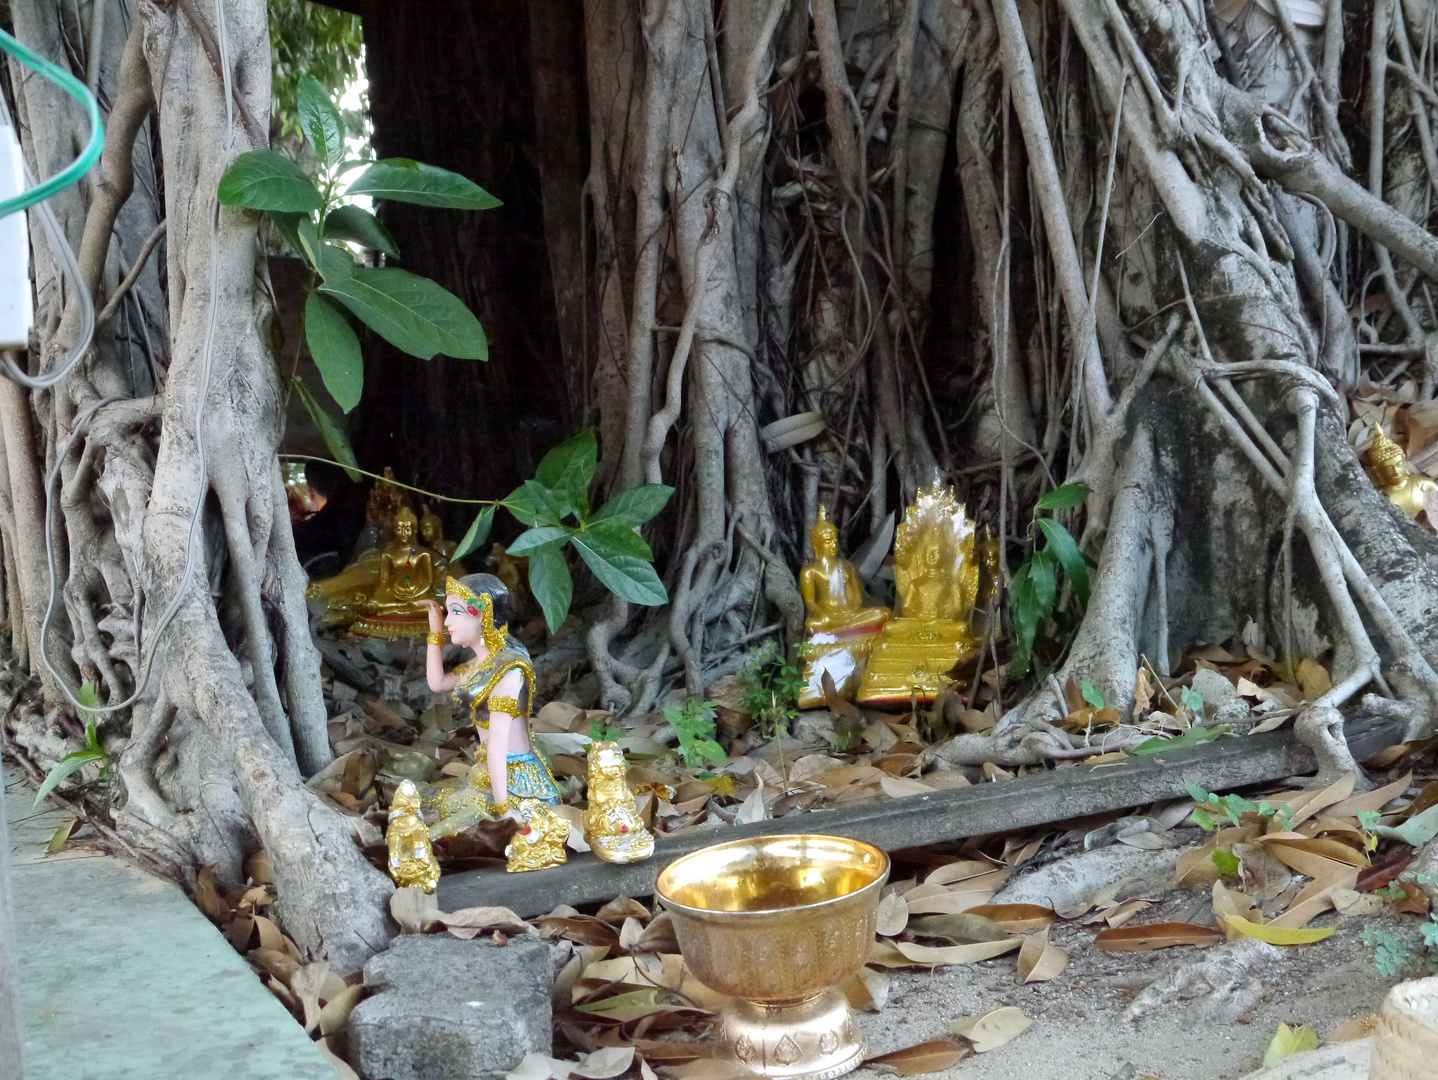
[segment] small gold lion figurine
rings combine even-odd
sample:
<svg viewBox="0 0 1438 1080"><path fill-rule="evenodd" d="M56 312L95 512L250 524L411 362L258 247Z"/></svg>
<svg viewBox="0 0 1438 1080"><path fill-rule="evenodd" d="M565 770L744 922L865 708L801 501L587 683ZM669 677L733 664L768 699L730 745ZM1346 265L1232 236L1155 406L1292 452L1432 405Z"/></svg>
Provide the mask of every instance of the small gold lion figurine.
<svg viewBox="0 0 1438 1080"><path fill-rule="evenodd" d="M584 814L585 839L597 856L604 861L621 864L637 862L650 857L654 851L655 841L638 814L636 799L627 784L624 754L616 742L596 741L590 743L588 754L588 806Z"/></svg>
<svg viewBox="0 0 1438 1080"><path fill-rule="evenodd" d="M420 817L421 797L414 781L406 779L400 783L393 798L388 816L386 839L388 850L388 868L391 876L399 887L420 887L426 892L433 892L440 876L440 867L434 855L428 832Z"/></svg>
<svg viewBox="0 0 1438 1080"><path fill-rule="evenodd" d="M518 800L517 811L525 819L520 831L515 833L505 851L508 861L506 869L511 873L545 869L563 864L567 858L565 844L571 824L545 803L536 799Z"/></svg>

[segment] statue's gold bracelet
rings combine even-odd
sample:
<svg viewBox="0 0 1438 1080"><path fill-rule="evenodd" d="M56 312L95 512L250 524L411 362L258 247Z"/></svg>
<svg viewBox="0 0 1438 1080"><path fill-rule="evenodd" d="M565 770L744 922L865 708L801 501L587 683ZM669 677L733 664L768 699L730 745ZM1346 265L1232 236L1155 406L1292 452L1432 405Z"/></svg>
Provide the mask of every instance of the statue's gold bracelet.
<svg viewBox="0 0 1438 1080"><path fill-rule="evenodd" d="M496 816L501 816L510 810L510 798L493 803L492 809Z"/></svg>
<svg viewBox="0 0 1438 1080"><path fill-rule="evenodd" d="M446 642L446 634L442 631L430 631L427 635L427 644L443 647Z"/></svg>
<svg viewBox="0 0 1438 1080"><path fill-rule="evenodd" d="M504 713L514 717L519 717L519 703L517 699L511 697L495 696L489 696L487 703L491 713Z"/></svg>

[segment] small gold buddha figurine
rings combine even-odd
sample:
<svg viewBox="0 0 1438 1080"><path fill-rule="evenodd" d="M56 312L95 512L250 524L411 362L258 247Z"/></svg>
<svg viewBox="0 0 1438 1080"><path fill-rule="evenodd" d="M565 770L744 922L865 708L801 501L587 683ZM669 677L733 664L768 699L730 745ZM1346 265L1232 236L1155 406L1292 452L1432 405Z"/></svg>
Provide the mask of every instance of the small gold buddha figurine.
<svg viewBox="0 0 1438 1080"><path fill-rule="evenodd" d="M439 554L416 539L417 517L408 507L403 507L394 515L394 541L379 553L378 577L367 599L355 606L355 618L348 629L354 636L390 639L425 636L429 628L428 613L416 603L443 595L436 587L441 578L435 573Z"/></svg>
<svg viewBox="0 0 1438 1080"><path fill-rule="evenodd" d="M627 783L624 754L616 742L592 741L588 749L588 806L583 815L585 840L602 861L621 864L641 861L653 855L655 840L639 816L636 800Z"/></svg>
<svg viewBox="0 0 1438 1080"><path fill-rule="evenodd" d="M894 554L895 581L899 600L898 614L884 625L872 648L856 700L862 704L893 706L933 700L955 666L975 656L979 648L969 624L978 590L979 566L975 554L975 530L962 505L957 503L952 489L935 487L918 491L916 502L907 508L896 535Z"/></svg>
<svg viewBox="0 0 1438 1080"><path fill-rule="evenodd" d="M386 834L389 873L399 887L420 887L426 892L433 892L440 876L440 867L434 855L428 831L420 818L421 796L414 782L407 779L401 782L391 803Z"/></svg>
<svg viewBox="0 0 1438 1080"><path fill-rule="evenodd" d="M549 804L537 799L518 799L515 808L524 821L519 831L515 833L505 851L508 860L506 870L511 873L545 869L563 864L567 858L565 844L571 824L551 808Z"/></svg>
<svg viewBox="0 0 1438 1080"><path fill-rule="evenodd" d="M799 586L806 606L807 643L811 646L803 671L805 686L798 703L800 708L817 708L825 703L823 676L829 674L840 697L851 698L858 685L874 636L890 617L890 608L863 606L863 590L857 566L839 554L838 529L828 518L827 509L821 505L810 535L815 558L800 570Z"/></svg>
<svg viewBox="0 0 1438 1080"><path fill-rule="evenodd" d="M369 600L380 575L380 559L383 552L394 540L396 516L406 507L404 493L393 481L393 469L385 468L385 479L377 480L368 494L365 513L366 519L357 538L350 561L340 572L330 577L311 582L306 591L307 602L322 625L346 627L355 619L357 606Z"/></svg>
<svg viewBox="0 0 1438 1080"><path fill-rule="evenodd" d="M1369 475L1377 487L1410 519L1415 519L1424 509L1424 492L1438 491L1438 484L1431 480L1410 473L1406 455L1400 446L1386 435L1380 427L1376 429L1369 453L1371 464Z"/></svg>

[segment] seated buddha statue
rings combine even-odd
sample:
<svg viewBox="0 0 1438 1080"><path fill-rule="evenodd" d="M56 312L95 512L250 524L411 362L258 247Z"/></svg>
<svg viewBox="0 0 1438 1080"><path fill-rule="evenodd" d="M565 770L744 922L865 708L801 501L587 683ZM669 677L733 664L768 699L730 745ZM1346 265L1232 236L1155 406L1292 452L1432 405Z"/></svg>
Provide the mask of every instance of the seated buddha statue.
<svg viewBox="0 0 1438 1080"><path fill-rule="evenodd" d="M347 626L355 619L355 607L369 598L379 578L381 553L393 541L395 516L405 507L404 492L392 483L393 473L388 467L385 471L387 479L376 480L367 498L364 524L360 531L349 563L337 574L310 583L305 594L310 607L323 626Z"/></svg>
<svg viewBox="0 0 1438 1080"><path fill-rule="evenodd" d="M957 665L973 658L981 647L969 625L979 586L979 565L975 555L975 530L962 505L957 504L951 488L920 489L915 503L907 508L895 539L894 570L898 601L898 614L885 623L872 647L857 697L858 703L879 706L906 706L912 701L932 701Z"/></svg>
<svg viewBox="0 0 1438 1080"><path fill-rule="evenodd" d="M379 553L377 578L367 598L354 606L355 618L348 628L354 636L390 639L425 636L429 629L427 611L417 602L442 596L442 578L435 573L440 555L416 538L417 518L409 507L404 507L394 516L394 541Z"/></svg>
<svg viewBox="0 0 1438 1080"><path fill-rule="evenodd" d="M420 887L426 892L433 892L440 876L440 867L434 855L428 831L420 817L421 796L413 780L405 779L399 785L391 803L385 836L388 853L388 871L398 887Z"/></svg>
<svg viewBox="0 0 1438 1080"><path fill-rule="evenodd" d="M1400 446L1378 428L1369 451L1371 465L1369 473L1376 486L1410 519L1414 519L1425 509L1424 492L1438 491L1438 484L1429 479L1410 473L1406 455Z"/></svg>
<svg viewBox="0 0 1438 1080"><path fill-rule="evenodd" d="M841 697L851 698L875 634L890 616L888 607L864 607L862 585L857 567L839 554L837 527L828 519L826 507L821 506L810 534L815 558L801 569L799 583L806 608L806 640L810 647L803 673L806 684L798 702L800 708L816 708L826 703L822 676L828 673Z"/></svg>

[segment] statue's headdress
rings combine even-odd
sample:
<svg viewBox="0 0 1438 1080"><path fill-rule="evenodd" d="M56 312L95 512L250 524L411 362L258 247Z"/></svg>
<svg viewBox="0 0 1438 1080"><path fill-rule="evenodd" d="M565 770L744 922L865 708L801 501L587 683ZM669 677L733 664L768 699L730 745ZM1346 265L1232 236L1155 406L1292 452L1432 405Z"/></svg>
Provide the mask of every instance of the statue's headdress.
<svg viewBox="0 0 1438 1080"><path fill-rule="evenodd" d="M508 631L507 621L497 624L495 614L495 598L491 591L478 592L453 577L446 577L445 590L447 594L457 596L466 603L466 610L472 616L481 617L483 625L483 638L486 649L492 654L503 648L506 643ZM489 575L473 575L473 577L481 577Z"/></svg>
<svg viewBox="0 0 1438 1080"><path fill-rule="evenodd" d="M1374 465L1389 468L1401 474L1407 473L1407 459L1403 449L1383 432L1382 428L1375 428L1374 438L1370 448L1370 458Z"/></svg>

